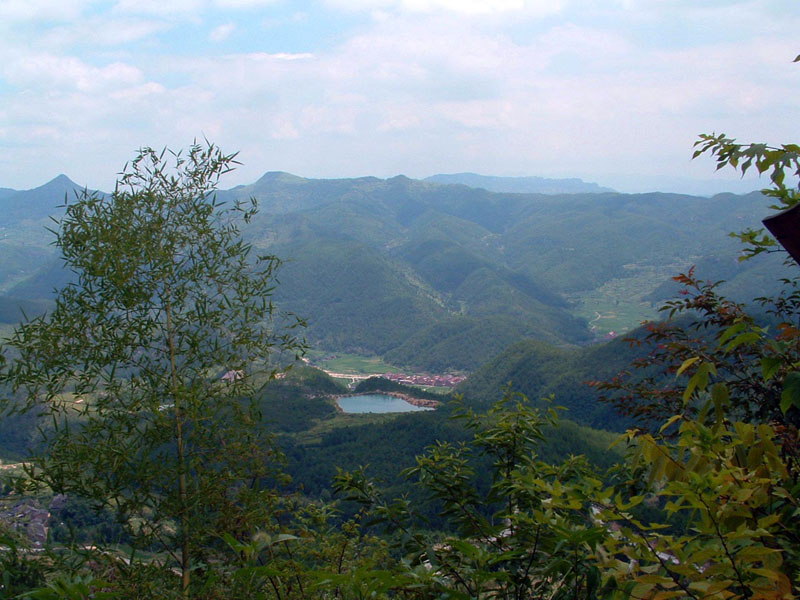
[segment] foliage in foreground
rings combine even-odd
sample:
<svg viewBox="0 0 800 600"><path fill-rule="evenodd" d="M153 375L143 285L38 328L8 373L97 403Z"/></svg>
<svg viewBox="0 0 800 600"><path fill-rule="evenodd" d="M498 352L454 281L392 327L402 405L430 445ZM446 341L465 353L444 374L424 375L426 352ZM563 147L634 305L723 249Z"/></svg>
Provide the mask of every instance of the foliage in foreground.
<svg viewBox="0 0 800 600"><path fill-rule="evenodd" d="M370 507L377 522L386 525L404 558L393 586L414 598L521 598L569 595L595 596L601 582L600 571L591 558L599 540L606 534L603 525L591 519L592 500L601 488L601 481L583 458L575 457L556 467L536 459L536 448L543 439L543 426L555 423L556 413L552 409L543 414L529 405L526 397L509 391L485 416L464 408L455 416L475 433L470 444L438 443L416 459L416 463L405 474L416 479L438 505L449 523L448 534L426 533L420 528L418 508L403 501L387 503L361 471L337 476L337 487L351 499ZM488 489L479 489L472 459L474 454L488 455L492 461L492 477Z"/></svg>
<svg viewBox="0 0 800 600"><path fill-rule="evenodd" d="M732 421L726 416L730 404L725 383L716 383L711 391L704 387L705 405L696 419L674 415L658 435L630 431L622 440L630 446L629 460L612 473L612 486L578 457L552 467L534 459L545 417L527 406L525 397L509 393L482 418L465 411L461 416L476 433L472 445L439 444L417 459L417 465L408 470L441 506L454 530L448 534L424 533L415 521L417 508L402 502L386 503L362 472L339 475L338 486L352 498L370 506L377 521L386 524L404 558L393 587L415 598L709 598L789 598L797 595L800 572L800 541L797 454L787 456L779 431L769 425ZM478 490L466 456L476 451L493 456L492 485L486 490ZM669 427L679 427L678 436L670 435ZM660 520L648 520L654 513Z"/></svg>
<svg viewBox="0 0 800 600"><path fill-rule="evenodd" d="M15 358L0 375L0 383L8 386L12 395L0 406L43 416L42 440L37 452L25 465L27 483L89 500L97 509L110 509L128 532L130 572L147 552L147 569L181 572L180 584L173 588L188 596L194 577L202 580L218 558L222 531L236 536L271 518L278 501L273 484L282 477L278 454L264 429L256 426L262 418L253 399L254 388L276 374L275 352L293 354L303 348L290 331L280 334L273 329L272 295L277 258L254 255L239 234L238 223L253 216L255 205L227 207L218 204L215 193L218 179L233 168L236 159L209 144L192 146L186 155L144 149L127 167L110 198L84 191L68 204L55 238L66 266L75 273L78 282L61 289L53 312L21 323L7 344Z"/></svg>
<svg viewBox="0 0 800 600"><path fill-rule="evenodd" d="M734 386L710 373L708 381L696 380L685 400L698 410L671 415L655 433L632 429L619 440L629 448L626 462L608 473L598 473L580 456L549 466L536 458L544 427L556 421L556 411L533 409L525 396L509 391L484 415L462 407L456 416L474 436L468 444L440 443L429 448L407 472L438 507L446 524L440 531L431 531L422 520L420 506L407 500L387 502L362 471L338 476L338 490L364 507L355 519L340 524L334 508L285 497L273 508L281 514L267 526L220 536L216 564L198 568L193 598L410 598L494 599L539 598L794 598L800 585L800 498L797 434L787 423L744 422L735 418ZM110 558L104 571L95 572L103 592L128 597L163 597L166 572L151 562L130 570ZM488 482L470 466L475 455L491 458L491 476ZM692 378L692 361L680 375ZM720 346L731 337L722 331Z"/></svg>

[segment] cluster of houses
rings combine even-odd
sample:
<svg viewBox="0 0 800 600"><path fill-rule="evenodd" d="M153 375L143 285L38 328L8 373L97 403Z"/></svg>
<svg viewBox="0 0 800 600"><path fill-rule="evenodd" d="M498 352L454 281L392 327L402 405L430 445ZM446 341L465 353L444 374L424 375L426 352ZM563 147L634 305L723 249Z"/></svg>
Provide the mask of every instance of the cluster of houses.
<svg viewBox="0 0 800 600"><path fill-rule="evenodd" d="M0 506L0 528L6 528L19 534L28 540L33 549L42 549L46 543L48 535L48 524L50 517L49 510L41 506L36 499L11 495L5 497L3 502ZM0 575L0 584L3 579Z"/></svg>
<svg viewBox="0 0 800 600"><path fill-rule="evenodd" d="M442 387L454 387L467 378L465 376L455 375L410 375L399 373L385 373L381 377L395 382L408 385L418 385Z"/></svg>

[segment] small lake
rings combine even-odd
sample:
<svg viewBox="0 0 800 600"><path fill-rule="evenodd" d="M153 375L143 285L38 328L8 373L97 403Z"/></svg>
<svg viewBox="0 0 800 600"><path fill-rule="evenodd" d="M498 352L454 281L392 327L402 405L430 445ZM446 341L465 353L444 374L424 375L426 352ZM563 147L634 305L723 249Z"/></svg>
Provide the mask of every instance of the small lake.
<svg viewBox="0 0 800 600"><path fill-rule="evenodd" d="M426 407L419 407L411 404L400 398L383 394L365 394L363 395L337 398L337 401L343 412L348 414L369 413L395 413L434 410Z"/></svg>

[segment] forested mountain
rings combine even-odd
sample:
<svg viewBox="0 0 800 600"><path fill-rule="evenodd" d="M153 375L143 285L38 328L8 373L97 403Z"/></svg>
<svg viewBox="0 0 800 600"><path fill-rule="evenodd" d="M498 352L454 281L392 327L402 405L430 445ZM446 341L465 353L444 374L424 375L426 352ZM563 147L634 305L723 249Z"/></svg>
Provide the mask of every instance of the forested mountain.
<svg viewBox="0 0 800 600"><path fill-rule="evenodd" d="M642 281L653 302L661 301L656 288L682 269L699 260L710 266L705 276L716 279L731 275L730 287L748 299L776 281L781 271L769 259L740 268L736 259L737 245L724 234L758 218L766 204L759 194L706 198L660 193L632 195L611 193L570 195L501 194L457 185L439 185L404 178L313 181L273 172L252 186L229 191L231 197L257 196L263 212L254 220L253 241L291 260L284 268L277 300L310 317L310 339L327 348L381 353L391 363L429 370L474 369L516 340L532 337L560 345L586 342L589 337L586 325L576 318L575 300L612 282ZM615 302L635 302L622 294ZM290 198L298 208L291 212Z"/></svg>
<svg viewBox="0 0 800 600"><path fill-rule="evenodd" d="M606 343L579 348L556 348L538 340L529 339L514 344L483 365L458 387L457 391L475 403L487 406L501 397L506 386L510 384L513 390L524 393L541 406L548 405L550 396L554 396L554 404L567 408L566 417L579 423L600 429L622 431L633 423L619 416L612 405L600 402L594 389L586 385L589 380L609 380L641 355L641 350L632 347L624 340L616 339Z"/></svg>
<svg viewBox="0 0 800 600"><path fill-rule="evenodd" d="M18 283L33 278L43 282L33 293L8 294L19 300L49 298L54 288L62 282L52 278L52 274L47 272L55 262L55 256L50 245L54 237L44 228L54 225L49 217L63 214L64 199L74 198L74 192L83 188L64 175L60 175L44 185L30 190L20 191L3 188L0 192L0 294L8 293L9 289Z"/></svg>
<svg viewBox="0 0 800 600"><path fill-rule="evenodd" d="M737 266L737 245L724 234L759 219L766 202L757 194L708 198L659 193L633 195L616 193L556 194L495 193L479 188L412 180L405 177L314 180L273 172L250 184L218 193L227 202L256 197L260 210L244 233L257 248L284 258L275 299L280 309L308 318L308 341L321 349L383 355L390 363L422 370L473 370L515 342L530 337L559 346L582 344L593 339L586 320L605 310L591 304L615 286L622 291L613 296L614 310L663 300L669 292L668 277L696 262L701 275L714 279L730 278L729 289L745 298L757 295L781 272L768 259ZM30 310L36 313L54 289L70 280L49 247L50 235L42 232L48 218L78 186L62 175L38 189L0 195L2 257L0 261L0 291L7 295L4 307L31 301ZM629 283L636 282L636 295L625 291ZM627 318L629 326L638 321L636 314Z"/></svg>
<svg viewBox="0 0 800 600"><path fill-rule="evenodd" d="M471 187L482 188L494 192L560 194L591 193L614 192L615 190L608 188L576 178L557 179L537 177L508 177L486 176L473 173L458 173L454 174L439 174L426 178L425 181L446 184L461 184Z"/></svg>

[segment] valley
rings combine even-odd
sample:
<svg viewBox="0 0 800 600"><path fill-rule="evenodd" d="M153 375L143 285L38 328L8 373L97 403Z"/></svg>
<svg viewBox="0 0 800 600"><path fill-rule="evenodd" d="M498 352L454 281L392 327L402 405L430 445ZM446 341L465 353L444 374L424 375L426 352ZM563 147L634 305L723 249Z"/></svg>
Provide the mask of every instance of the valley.
<svg viewBox="0 0 800 600"><path fill-rule="evenodd" d="M657 302L649 298L687 263L686 246L693 248L699 261L721 264L718 256L735 263L735 246L725 240L703 245L691 241L710 238L710 231L728 228L759 211L757 196L706 199L665 194L627 195L605 190L579 194L545 194L494 192L454 183L392 179L309 180L282 173L267 173L254 184L218 192L220 201L230 203L254 196L260 209L243 233L259 251L277 254L283 259L274 296L278 324L296 314L306 320L307 351L303 360L327 373L325 381L303 375L301 384L287 387L293 414L275 418L298 440L321 442L340 428L372 423L371 417L336 415L331 403L303 408L297 394L322 397L356 391L372 376L393 373L397 383L444 400L454 390L485 406L509 380L534 399L553 393L575 413L569 417L596 428L621 429L606 408L592 406L594 395L585 389L574 363L612 331L621 335L656 315ZM64 209L56 208L79 188L63 175L34 190L7 192L1 200L0 224L8 233L0 242L0 334L10 335L23 312L32 318L51 308L54 290L73 280L49 247L45 226ZM531 379L530 372L507 372L518 362L513 349L531 338L537 340L536 363L554 368L543 380ZM22 456L33 422L8 421L6 456ZM747 289L747 281L770 271L766 262L723 274ZM695 230L681 231L673 217L676 202L680 205ZM707 221L708 213L724 215L722 222Z"/></svg>
<svg viewBox="0 0 800 600"><path fill-rule="evenodd" d="M574 305L573 312L587 321L590 330L595 338L612 337L628 333L645 321L656 320L658 316L658 303L648 298L658 287L675 275L688 269L693 263L689 260L662 265L658 265L635 263L623 265L623 276L610 279L594 290L564 295Z"/></svg>
<svg viewBox="0 0 800 600"><path fill-rule="evenodd" d="M454 390L477 406L495 401L508 381L536 402L551 394L569 410L568 417L583 426L619 431L630 423L596 400L598 395L583 384L586 380L612 376L635 356L621 341L605 342L632 333L643 321L659 317L658 306L675 292L669 278L694 264L708 279L724 279L733 297L745 299L774 289L782 267L768 256L738 264L736 244L721 233L760 216L766 203L758 194L704 198L661 193L630 195L606 190L548 194L495 192L450 182L416 181L404 177L312 180L281 173L267 173L254 184L218 192L219 201L229 203L255 197L260 209L242 233L259 252L274 253L283 259L274 293L277 326L299 314L307 323L304 363L322 370L318 377L302 367L299 383L275 386L276 399L269 412L282 435L290 435L302 446L323 443L342 428L386 426L396 418L337 414L331 397L363 390L396 393L428 393L445 401ZM9 335L23 312L32 318L52 307L53 291L72 280L48 248L42 231L62 199L78 187L62 175L38 189L5 194L0 225L15 233L0 240L7 261L0 261L0 334ZM20 457L31 430L16 428L5 454ZM376 387L371 376L395 374Z"/></svg>
<svg viewBox="0 0 800 600"><path fill-rule="evenodd" d="M741 265L736 262L737 244L723 235L743 220L754 221L767 203L757 195L702 198L672 194L564 193L543 194L492 192L459 184L443 184L398 177L390 179L309 180L282 173L267 173L254 184L218 192L220 201L229 203L255 197L260 211L243 233L256 248L283 258L274 300L282 313L299 315L308 321L306 332L312 358L331 354L353 357L356 370L344 359L320 365L330 372L346 375L392 372L463 373L473 371L516 341L532 337L560 346L579 346L632 330L643 321L656 317L659 303L668 297L669 278L694 263L708 279L723 279L735 297L746 299L752 290L774 290L781 266L767 257ZM20 306L31 316L47 310L54 289L70 281L70 274L60 268L42 233L51 216L58 218L58 204L78 187L63 175L37 189L7 194L2 200L5 210L0 223L15 233L0 241L5 259L0 260L0 322L10 325L20 317ZM380 358L372 367L364 357Z"/></svg>

